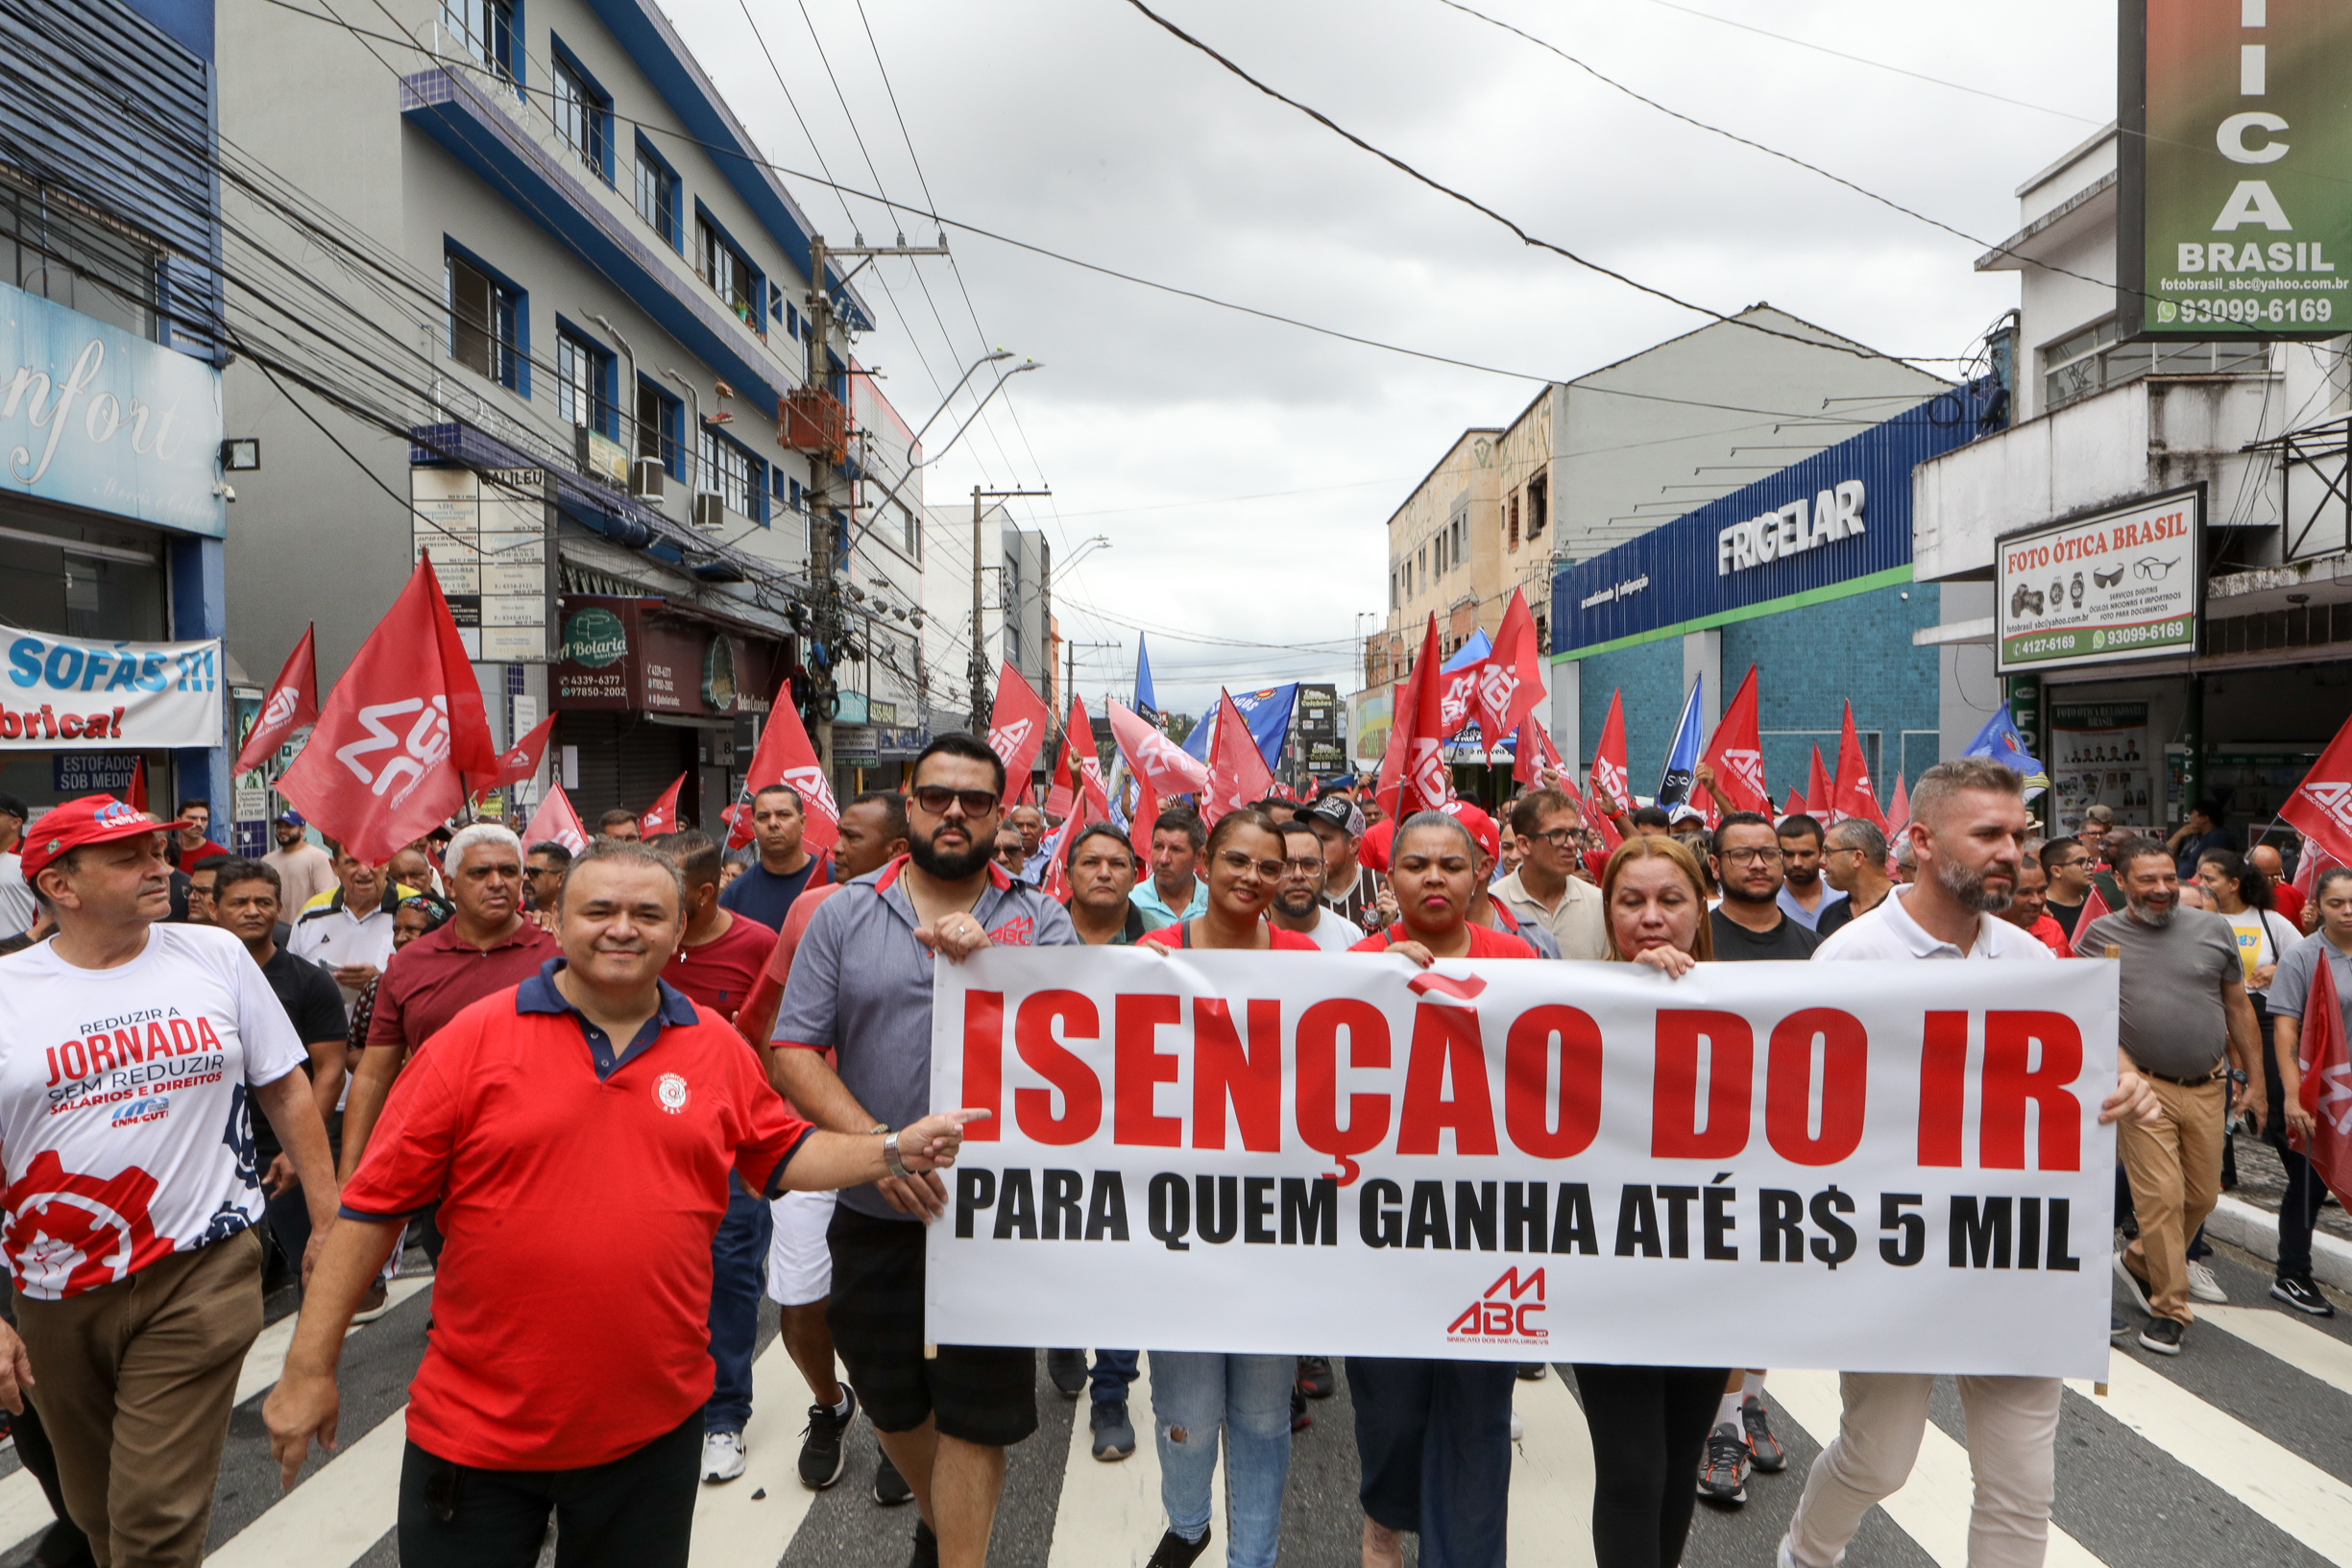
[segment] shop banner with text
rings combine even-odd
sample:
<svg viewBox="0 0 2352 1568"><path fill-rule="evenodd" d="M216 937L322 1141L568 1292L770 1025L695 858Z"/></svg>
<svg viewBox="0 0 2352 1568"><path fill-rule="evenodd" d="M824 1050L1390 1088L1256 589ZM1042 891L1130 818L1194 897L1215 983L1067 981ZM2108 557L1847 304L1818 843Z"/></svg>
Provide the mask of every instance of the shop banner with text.
<svg viewBox="0 0 2352 1568"><path fill-rule="evenodd" d="M23 750L89 752L94 746L128 750L210 747L222 744L225 724L218 639L174 643L100 641L25 631L8 637L0 650L0 753Z"/></svg>
<svg viewBox="0 0 2352 1568"><path fill-rule="evenodd" d="M934 1342L2104 1377L2114 1135L2097 1117L2117 1072L2117 967L2110 963L1756 963L1706 965L1677 981L1632 964L1443 961L1427 972L1397 956L998 948L937 969L932 1104L980 1107L929 1239L926 1339Z"/></svg>

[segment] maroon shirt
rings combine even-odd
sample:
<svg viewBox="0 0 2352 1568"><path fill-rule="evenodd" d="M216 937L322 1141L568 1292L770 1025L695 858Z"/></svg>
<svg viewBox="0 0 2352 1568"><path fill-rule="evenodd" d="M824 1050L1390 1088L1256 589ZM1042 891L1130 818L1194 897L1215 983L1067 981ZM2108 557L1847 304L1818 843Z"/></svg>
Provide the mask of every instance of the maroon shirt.
<svg viewBox="0 0 2352 1568"><path fill-rule="evenodd" d="M779 940L777 932L748 915L734 911L730 926L721 935L693 947L681 946L664 969L661 978L689 998L732 1022L754 982L759 978Z"/></svg>
<svg viewBox="0 0 2352 1568"><path fill-rule="evenodd" d="M411 1053L471 1004L534 977L546 960L561 955L557 939L526 917L514 933L485 951L458 937L454 919L393 953L378 984L366 1044L371 1047L391 1046Z"/></svg>

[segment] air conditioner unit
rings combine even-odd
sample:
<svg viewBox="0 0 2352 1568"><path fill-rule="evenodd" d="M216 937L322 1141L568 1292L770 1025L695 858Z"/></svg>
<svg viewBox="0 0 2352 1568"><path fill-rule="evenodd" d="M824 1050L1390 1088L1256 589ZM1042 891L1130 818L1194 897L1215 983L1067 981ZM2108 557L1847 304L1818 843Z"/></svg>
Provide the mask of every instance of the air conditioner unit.
<svg viewBox="0 0 2352 1568"><path fill-rule="evenodd" d="M664 496L666 489L666 466L662 459L653 457L638 457L632 464L630 473L630 493L638 497L658 500Z"/></svg>
<svg viewBox="0 0 2352 1568"><path fill-rule="evenodd" d="M722 498L717 493L702 492L693 495L691 520L695 527L715 532L724 525L724 507Z"/></svg>

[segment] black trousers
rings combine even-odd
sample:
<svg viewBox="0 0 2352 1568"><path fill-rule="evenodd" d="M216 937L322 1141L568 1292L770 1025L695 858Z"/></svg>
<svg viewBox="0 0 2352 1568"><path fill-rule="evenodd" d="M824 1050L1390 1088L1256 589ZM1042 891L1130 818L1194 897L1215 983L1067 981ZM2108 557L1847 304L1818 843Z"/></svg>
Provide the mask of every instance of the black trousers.
<svg viewBox="0 0 2352 1568"><path fill-rule="evenodd" d="M468 1467L435 1457L410 1440L406 1446L399 1492L398 1533L400 1562L441 1568L534 1568L551 1512L557 1524L556 1568L686 1568L705 1428L699 1406L677 1428L620 1459L597 1466L559 1471L500 1471Z"/></svg>
<svg viewBox="0 0 2352 1568"><path fill-rule="evenodd" d="M1694 1511L1698 1472L1710 1421L1726 1388L1727 1369L1575 1363L1579 1393L1591 1436L1596 1469L1592 1530L1597 1568L1674 1568L1680 1561Z"/></svg>

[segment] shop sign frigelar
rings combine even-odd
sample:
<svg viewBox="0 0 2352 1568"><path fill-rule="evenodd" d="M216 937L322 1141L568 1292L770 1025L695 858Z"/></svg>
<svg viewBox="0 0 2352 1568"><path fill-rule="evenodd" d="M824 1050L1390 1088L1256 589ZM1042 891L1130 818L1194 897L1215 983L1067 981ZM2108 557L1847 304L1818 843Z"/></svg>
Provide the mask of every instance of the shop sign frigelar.
<svg viewBox="0 0 2352 1568"><path fill-rule="evenodd" d="M0 752L112 749L206 748L221 745L224 734L219 640L177 643L106 642L24 632L10 638L0 652Z"/></svg>
<svg viewBox="0 0 2352 1568"><path fill-rule="evenodd" d="M1998 657L2001 672L2115 663L2193 652L2196 643L2200 580L2202 488L2193 487L2070 521L2040 527L2000 540L1997 543Z"/></svg>

